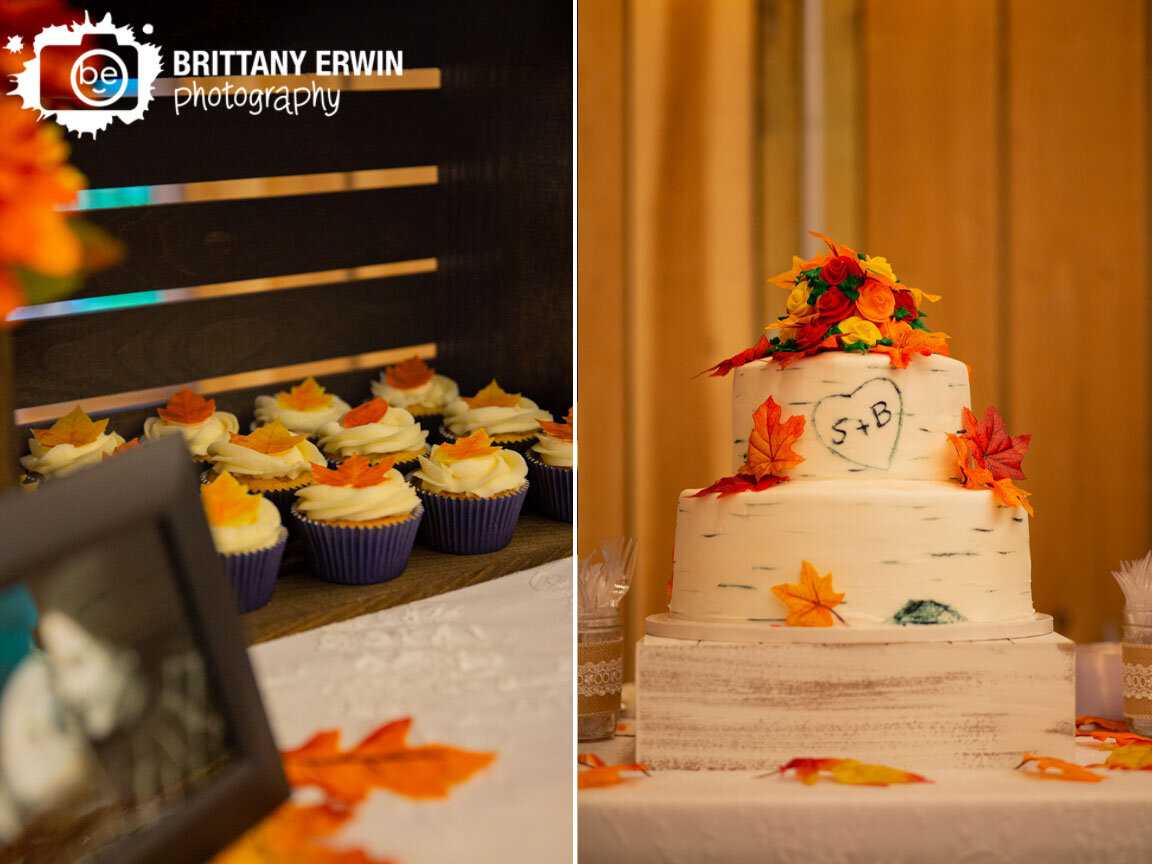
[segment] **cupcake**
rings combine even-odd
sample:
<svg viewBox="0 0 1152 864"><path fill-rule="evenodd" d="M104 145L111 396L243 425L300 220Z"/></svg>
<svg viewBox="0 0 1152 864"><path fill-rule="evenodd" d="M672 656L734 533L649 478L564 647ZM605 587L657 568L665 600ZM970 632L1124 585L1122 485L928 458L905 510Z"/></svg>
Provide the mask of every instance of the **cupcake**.
<svg viewBox="0 0 1152 864"><path fill-rule="evenodd" d="M239 431L238 420L234 414L215 410L215 400L204 398L185 387L172 397L165 406L157 410L158 417L145 419L143 436L148 440L155 440L175 434L182 435L191 454L197 461L209 462L208 448L211 444L228 439L229 435Z"/></svg>
<svg viewBox="0 0 1152 864"><path fill-rule="evenodd" d="M321 425L339 420L350 408L348 404L319 385L313 377L309 377L288 391L282 391L273 396L258 396L255 401L253 429L278 419L290 432L312 436Z"/></svg>
<svg viewBox="0 0 1152 864"><path fill-rule="evenodd" d="M271 598L288 534L281 521L280 513L272 502L260 494L251 492L226 471L201 488L202 502L216 550L223 560L232 589L242 612L249 612L264 606Z"/></svg>
<svg viewBox="0 0 1152 864"><path fill-rule="evenodd" d="M419 456L426 455L428 451L426 440L429 433L419 425L411 413L404 409L391 406L384 399L375 398L344 414L340 421L325 424L317 430L319 446L331 462L338 463L353 455L363 456L371 465L386 459L392 459L396 468L403 473L415 467Z"/></svg>
<svg viewBox="0 0 1152 864"><path fill-rule="evenodd" d="M433 446L429 456L420 458L420 467L410 477L425 507L426 513L420 534L421 542L439 551L457 554L476 554L497 551L510 543L529 486L525 460L519 452L495 446L483 428L454 442Z"/></svg>
<svg viewBox="0 0 1152 864"><path fill-rule="evenodd" d="M387 367L381 374L380 379L371 383L372 394L387 401L390 406L402 408L411 413L421 425L431 433L438 434L445 406L459 398L459 389L455 381L443 375L437 374L416 355L398 364Z"/></svg>
<svg viewBox="0 0 1152 864"><path fill-rule="evenodd" d="M540 409L535 402L518 394L506 393L494 380L472 397L464 397L449 404L445 409L444 421L441 433L445 440L451 441L482 429L490 436L493 443L523 452L534 443L536 434L541 429L540 422L553 420L551 413Z"/></svg>
<svg viewBox="0 0 1152 864"><path fill-rule="evenodd" d="M324 459L319 449L302 434L292 435L278 419L246 435L232 433L227 441L217 442L209 446L208 451L213 467L204 473L203 482L210 482L227 471L249 489L267 496L279 507L282 516L288 513L296 490L312 483L311 466L315 463L323 463Z"/></svg>
<svg viewBox="0 0 1152 864"><path fill-rule="evenodd" d="M126 441L118 434L105 432L109 419L93 421L77 406L47 429L32 430L33 437L29 440L29 454L19 460L26 473L20 480L25 486L33 486L44 480L64 477L86 466L102 462L104 454L110 454Z"/></svg>
<svg viewBox="0 0 1152 864"><path fill-rule="evenodd" d="M315 483L297 491L291 514L302 530L317 577L327 581L342 584L374 584L394 579L402 573L410 556L424 511L419 498L388 457L374 465L355 452L333 470L317 464L312 467Z"/></svg>
<svg viewBox="0 0 1152 864"><path fill-rule="evenodd" d="M542 433L537 436L538 440L525 454L529 475L533 489L533 502L542 513L560 521L572 522L574 458L574 416L571 408L562 423L542 422Z"/></svg>

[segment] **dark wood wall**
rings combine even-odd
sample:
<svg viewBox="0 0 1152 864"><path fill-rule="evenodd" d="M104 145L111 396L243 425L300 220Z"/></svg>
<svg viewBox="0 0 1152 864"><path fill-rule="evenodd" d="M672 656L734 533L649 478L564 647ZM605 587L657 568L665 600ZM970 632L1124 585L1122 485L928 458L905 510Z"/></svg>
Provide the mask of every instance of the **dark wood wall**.
<svg viewBox="0 0 1152 864"><path fill-rule="evenodd" d="M532 2L396 2L315 4L309 12L249 1L196 4L110 3L99 9L161 46L168 76L172 49L403 49L405 69L439 69L439 88L343 92L338 113L327 119L316 108L296 117L268 111L256 118L239 108L174 112L171 99L157 99L137 124L115 123L95 137L72 141L74 161L93 189L428 166L439 169L435 184L173 203L91 210L86 217L124 240L129 255L121 265L92 277L77 297L89 298L435 258L434 271L29 320L15 334L15 408L21 409L410 345L436 344L435 368L457 379L466 394L493 378L562 415L572 402L571 15L563 4ZM353 404L367 397L373 369L320 379ZM263 386L216 394L219 406L249 419L253 395L281 388ZM154 405L139 405L115 418L114 429L133 436ZM139 32L145 22L155 27L150 37Z"/></svg>

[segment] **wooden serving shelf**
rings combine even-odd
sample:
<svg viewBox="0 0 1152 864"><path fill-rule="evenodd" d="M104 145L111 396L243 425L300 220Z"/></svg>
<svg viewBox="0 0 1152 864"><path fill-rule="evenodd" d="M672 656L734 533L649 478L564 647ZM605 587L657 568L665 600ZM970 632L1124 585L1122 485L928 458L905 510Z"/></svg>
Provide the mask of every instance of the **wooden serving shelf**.
<svg viewBox="0 0 1152 864"><path fill-rule="evenodd" d="M258 643L477 584L501 576L572 555L572 524L555 521L535 513L524 513L519 519L514 537L509 546L494 553L466 556L438 553L416 544L405 572L396 579L381 584L364 586L345 586L322 581L312 576L304 544L296 539L289 542L273 598L267 606L243 616L250 645Z"/></svg>

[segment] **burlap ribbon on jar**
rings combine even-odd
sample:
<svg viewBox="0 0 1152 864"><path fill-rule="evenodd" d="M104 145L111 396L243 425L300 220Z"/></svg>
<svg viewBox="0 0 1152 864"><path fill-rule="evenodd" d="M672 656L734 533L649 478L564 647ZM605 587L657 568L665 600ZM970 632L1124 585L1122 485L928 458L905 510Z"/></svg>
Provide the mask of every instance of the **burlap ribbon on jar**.
<svg viewBox="0 0 1152 864"><path fill-rule="evenodd" d="M1128 716L1152 716L1152 645L1131 643L1122 643L1123 681L1122 691L1123 695L1124 713Z"/></svg>
<svg viewBox="0 0 1152 864"><path fill-rule="evenodd" d="M623 671L623 638L607 642L587 642L578 644L578 661L577 702L578 714L582 715L619 710Z"/></svg>

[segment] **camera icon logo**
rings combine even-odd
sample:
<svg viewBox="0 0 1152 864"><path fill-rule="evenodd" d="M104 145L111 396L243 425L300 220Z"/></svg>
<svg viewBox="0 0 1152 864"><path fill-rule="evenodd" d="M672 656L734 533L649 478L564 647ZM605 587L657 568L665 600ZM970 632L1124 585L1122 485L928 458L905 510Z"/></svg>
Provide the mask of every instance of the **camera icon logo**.
<svg viewBox="0 0 1152 864"><path fill-rule="evenodd" d="M140 119L152 98L152 85L162 69L159 46L137 43L130 27L116 27L109 15L94 25L87 16L83 22L45 28L34 40L35 56L16 77L17 85L14 93L23 97L25 108L34 108L46 116L53 116L64 127L81 134L88 132L94 135L117 119L127 124ZM151 32L150 26L145 25L144 32Z"/></svg>

